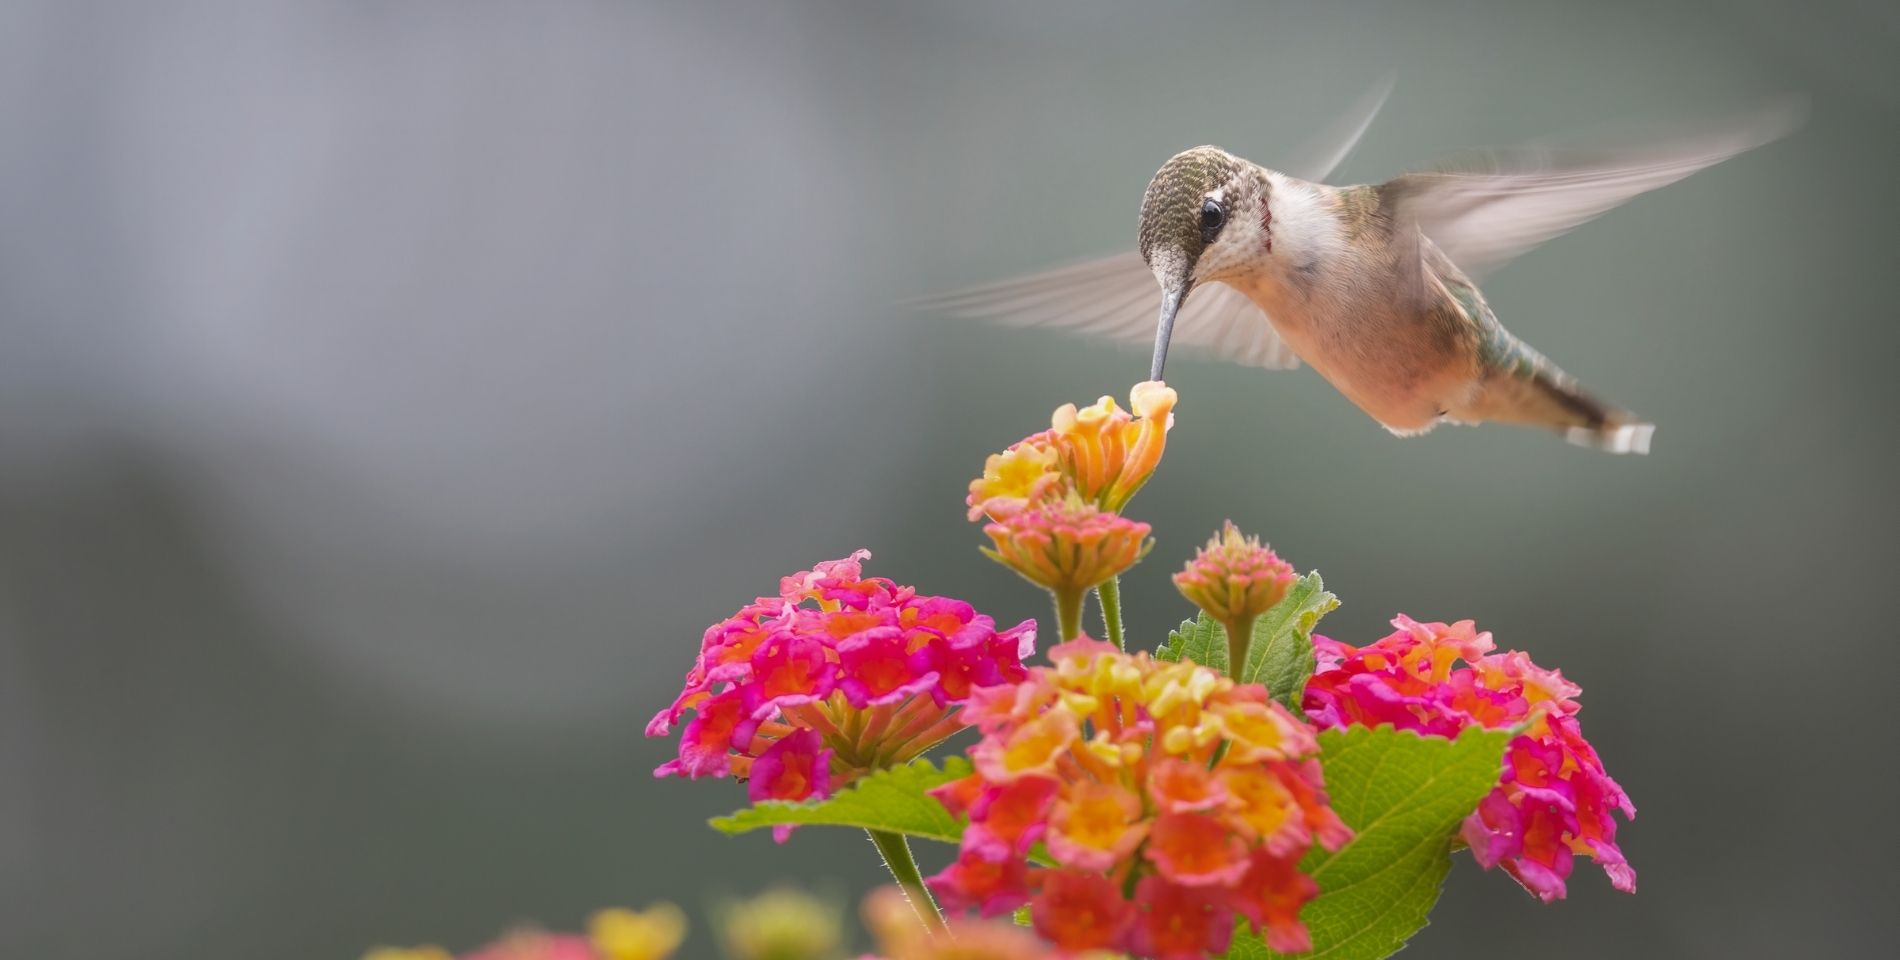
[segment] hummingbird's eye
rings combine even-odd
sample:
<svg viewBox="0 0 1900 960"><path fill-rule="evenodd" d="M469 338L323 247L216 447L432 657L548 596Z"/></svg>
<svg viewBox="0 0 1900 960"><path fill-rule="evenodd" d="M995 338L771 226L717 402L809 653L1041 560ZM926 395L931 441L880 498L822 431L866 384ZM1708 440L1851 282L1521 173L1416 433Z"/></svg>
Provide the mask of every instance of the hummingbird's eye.
<svg viewBox="0 0 1900 960"><path fill-rule="evenodd" d="M1220 202L1210 198L1205 200L1201 212L1200 228L1204 244L1211 244L1226 222L1226 213Z"/></svg>

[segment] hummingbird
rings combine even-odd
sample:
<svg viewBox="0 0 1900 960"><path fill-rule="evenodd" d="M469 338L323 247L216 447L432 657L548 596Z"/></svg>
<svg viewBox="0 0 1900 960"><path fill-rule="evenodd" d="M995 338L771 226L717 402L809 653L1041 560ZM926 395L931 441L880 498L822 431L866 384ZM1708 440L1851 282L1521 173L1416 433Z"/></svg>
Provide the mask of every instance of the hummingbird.
<svg viewBox="0 0 1900 960"><path fill-rule="evenodd" d="M1442 423L1510 423L1551 429L1572 443L1616 453L1647 453L1654 425L1583 390L1574 379L1502 325L1474 278L1632 198L1781 137L1799 125L1804 110L1798 101L1777 102L1710 131L1622 147L1566 150L1539 146L1480 154L1458 167L1404 175L1380 184L1332 186L1319 182L1351 150L1391 91L1389 80L1343 114L1304 178L1262 166L1215 146L1198 146L1171 157L1153 177L1142 198L1135 251L933 299L935 307L1010 324L1056 327L1121 340L1146 341L1156 285L1161 300L1154 331L1151 379L1159 380L1172 342L1227 360L1274 370L1308 364L1344 396L1396 436L1420 436Z"/></svg>

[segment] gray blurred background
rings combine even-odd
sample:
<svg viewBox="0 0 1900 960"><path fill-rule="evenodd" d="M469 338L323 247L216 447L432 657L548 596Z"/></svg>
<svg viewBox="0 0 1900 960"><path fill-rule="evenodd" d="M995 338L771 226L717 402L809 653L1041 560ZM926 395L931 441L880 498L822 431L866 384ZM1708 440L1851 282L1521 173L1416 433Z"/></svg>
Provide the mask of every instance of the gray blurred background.
<svg viewBox="0 0 1900 960"><path fill-rule="evenodd" d="M1260 533L1344 597L1324 632L1365 643L1399 610L1427 619L1469 617L1585 685L1585 728L1642 811L1622 837L1643 889L1626 898L1581 863L1568 902L1548 908L1464 861L1409 957L1858 955L1894 938L1893 620L1885 601L1896 571L1894 223L1900 200L1900 14L1880 2L1534 2L1266 4L1050 3L177 2L157 4L14 0L0 5L0 956L27 958L353 958L371 943L434 940L462 949L518 919L571 927L596 906L676 898L693 910L790 878L849 899L878 878L868 844L841 831L724 839L702 821L744 802L736 784L650 779L669 749L640 730L677 688L703 628L794 569L868 545L875 573L973 601L1002 620L1045 615L1039 596L979 555L960 497L985 454L1040 426L1055 404L1122 393L1146 368L1140 353L905 314L898 299L1130 247L1141 188L1167 155L1209 141L1270 165L1391 68L1399 88L1339 180L1382 179L1455 150L1637 121L1695 120L1793 89L1814 97L1800 134L1638 201L1523 259L1487 287L1504 321L1603 393L1661 424L1653 457L1616 459L1503 426L1394 441L1316 377L1179 361L1169 371L1183 398L1166 465L1132 510L1158 529L1157 553L1126 582L1134 636L1149 645L1190 611L1164 577L1226 516Z"/></svg>

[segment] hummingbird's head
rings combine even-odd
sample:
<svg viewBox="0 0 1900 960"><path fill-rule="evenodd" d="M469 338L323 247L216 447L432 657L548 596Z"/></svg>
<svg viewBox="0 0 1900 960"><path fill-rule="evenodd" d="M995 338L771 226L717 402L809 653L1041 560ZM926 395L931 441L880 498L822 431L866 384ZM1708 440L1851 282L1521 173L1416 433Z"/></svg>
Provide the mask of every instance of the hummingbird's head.
<svg viewBox="0 0 1900 960"><path fill-rule="evenodd" d="M1163 294L1151 379L1160 380L1175 315L1195 283L1229 276L1254 258L1263 248L1267 184L1259 169L1215 146L1202 146L1175 155L1162 166L1148 185L1143 201L1139 229L1139 250L1157 279Z"/></svg>

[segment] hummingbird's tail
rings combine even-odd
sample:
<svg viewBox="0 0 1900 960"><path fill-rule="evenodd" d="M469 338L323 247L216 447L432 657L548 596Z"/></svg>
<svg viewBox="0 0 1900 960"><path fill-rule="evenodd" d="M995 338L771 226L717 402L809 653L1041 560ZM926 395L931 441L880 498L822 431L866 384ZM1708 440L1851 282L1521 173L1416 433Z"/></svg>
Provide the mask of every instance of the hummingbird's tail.
<svg viewBox="0 0 1900 960"><path fill-rule="evenodd" d="M1582 389L1573 378L1525 348L1525 361L1487 375L1468 413L1478 420L1539 426L1556 431L1570 443L1619 454L1647 454L1655 425L1640 421L1635 415L1603 402Z"/></svg>
<svg viewBox="0 0 1900 960"><path fill-rule="evenodd" d="M1655 424L1644 422L1633 422L1618 425L1593 428L1587 427L1566 428L1564 435L1567 441L1577 445L1591 447L1607 452L1621 454L1647 454Z"/></svg>

